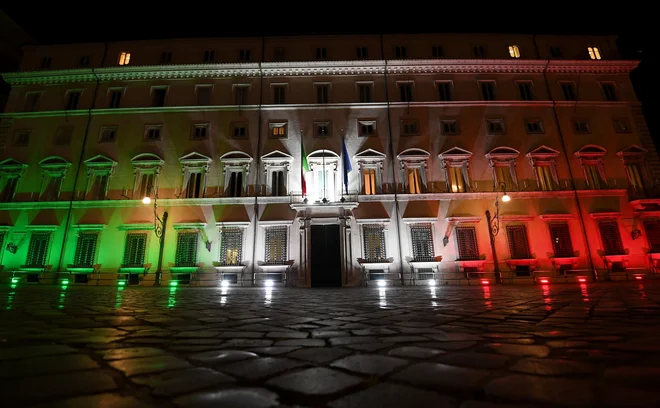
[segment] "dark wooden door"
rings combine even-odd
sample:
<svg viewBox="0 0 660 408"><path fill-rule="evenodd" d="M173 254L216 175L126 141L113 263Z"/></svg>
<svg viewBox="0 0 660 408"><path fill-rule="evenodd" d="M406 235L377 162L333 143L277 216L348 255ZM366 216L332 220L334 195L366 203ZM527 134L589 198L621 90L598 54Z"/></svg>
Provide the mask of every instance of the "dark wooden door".
<svg viewBox="0 0 660 408"><path fill-rule="evenodd" d="M339 231L339 225L311 225L311 281L312 287L341 287L341 265L340 254Z"/></svg>

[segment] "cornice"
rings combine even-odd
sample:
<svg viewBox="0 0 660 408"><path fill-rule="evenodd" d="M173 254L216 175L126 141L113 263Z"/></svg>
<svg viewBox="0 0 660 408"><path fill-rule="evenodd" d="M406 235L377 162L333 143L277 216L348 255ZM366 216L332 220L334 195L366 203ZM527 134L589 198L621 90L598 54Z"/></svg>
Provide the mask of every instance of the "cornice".
<svg viewBox="0 0 660 408"><path fill-rule="evenodd" d="M550 60L548 63L547 72L552 73L580 73L597 74L601 73L614 74L625 74L629 73L637 67L640 61L636 60L600 60L596 61L588 60Z"/></svg>

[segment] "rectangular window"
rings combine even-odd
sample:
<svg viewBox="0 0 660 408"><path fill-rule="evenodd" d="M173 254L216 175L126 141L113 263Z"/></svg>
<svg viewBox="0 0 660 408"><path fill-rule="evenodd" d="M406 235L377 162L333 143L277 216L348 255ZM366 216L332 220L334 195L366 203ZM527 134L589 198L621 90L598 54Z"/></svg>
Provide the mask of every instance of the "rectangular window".
<svg viewBox="0 0 660 408"><path fill-rule="evenodd" d="M529 134L537 134L544 133L544 129L543 124L541 119L527 119L525 120L525 124L526 132Z"/></svg>
<svg viewBox="0 0 660 408"><path fill-rule="evenodd" d="M435 58L443 58L444 56L444 50L442 46L432 46L432 57Z"/></svg>
<svg viewBox="0 0 660 408"><path fill-rule="evenodd" d="M480 258L478 247L476 232L476 228L472 226L464 226L462 227L456 227L455 231L458 249L459 260L479 260Z"/></svg>
<svg viewBox="0 0 660 408"><path fill-rule="evenodd" d="M285 177L286 175L284 170L274 170L271 174L271 196L286 196L287 193L286 188L286 181Z"/></svg>
<svg viewBox="0 0 660 408"><path fill-rule="evenodd" d="M42 69L48 69L51 67L52 59L50 56L47 56L42 59L41 66Z"/></svg>
<svg viewBox="0 0 660 408"><path fill-rule="evenodd" d="M356 55L357 59L364 59L368 58L368 52L366 47L357 47L356 50Z"/></svg>
<svg viewBox="0 0 660 408"><path fill-rule="evenodd" d="M515 185L512 172L515 172L515 168L507 164L505 165L501 162L497 163L497 161L494 165L495 181L496 185L501 185L501 183L505 183L505 186L508 191L512 191L515 189Z"/></svg>
<svg viewBox="0 0 660 408"><path fill-rule="evenodd" d="M223 228L221 234L221 240L219 262L224 265L239 265L242 261L242 253L243 229L239 228Z"/></svg>
<svg viewBox="0 0 660 408"><path fill-rule="evenodd" d="M234 86L235 98L235 104L238 105L245 105L249 102L248 101L249 86L241 85L236 85L238 86Z"/></svg>
<svg viewBox="0 0 660 408"><path fill-rule="evenodd" d="M79 63L81 67L85 67L89 66L90 62L90 56L81 56L79 62Z"/></svg>
<svg viewBox="0 0 660 408"><path fill-rule="evenodd" d="M495 100L495 82L493 81L481 81L480 84L482 95L484 101L491 101Z"/></svg>
<svg viewBox="0 0 660 408"><path fill-rule="evenodd" d="M58 127L55 134L54 144L57 146L62 146L69 145L71 141L73 135L74 127L69 125L64 125Z"/></svg>
<svg viewBox="0 0 660 408"><path fill-rule="evenodd" d="M211 104L211 98L213 89L212 85L196 85L197 101L197 106L207 106Z"/></svg>
<svg viewBox="0 0 660 408"><path fill-rule="evenodd" d="M244 139L248 137L248 123L244 122L239 122L241 123L232 123L230 132L230 136L235 139Z"/></svg>
<svg viewBox="0 0 660 408"><path fill-rule="evenodd" d="M660 219L646 219L643 223L649 247L649 253L660 253Z"/></svg>
<svg viewBox="0 0 660 408"><path fill-rule="evenodd" d="M172 58L172 53L171 51L161 52L160 64L166 64L171 62Z"/></svg>
<svg viewBox="0 0 660 408"><path fill-rule="evenodd" d="M276 47L274 51L274 60L277 61L285 61L286 59L286 49L283 47Z"/></svg>
<svg viewBox="0 0 660 408"><path fill-rule="evenodd" d="M588 46L588 51L589 55L592 60L600 60L601 58L601 56L599 48L597 47L590 46L589 48Z"/></svg>
<svg viewBox="0 0 660 408"><path fill-rule="evenodd" d="M203 61L204 62L213 62L215 59L215 54L214 50L206 50L205 52L204 50Z"/></svg>
<svg viewBox="0 0 660 408"><path fill-rule="evenodd" d="M604 82L602 82L601 85L604 96L606 101L617 101L618 99L616 93L616 89L614 83Z"/></svg>
<svg viewBox="0 0 660 408"><path fill-rule="evenodd" d="M520 58L521 54L520 53L519 47L516 45L510 45L509 48L509 53L512 58Z"/></svg>
<svg viewBox="0 0 660 408"><path fill-rule="evenodd" d="M17 176L14 177L10 176L4 176L4 185L0 194L0 202L11 202L15 195L19 180Z"/></svg>
<svg viewBox="0 0 660 408"><path fill-rule="evenodd" d="M522 225L510 225L506 227L507 235L511 257L513 259L530 259L531 257L528 240L526 226Z"/></svg>
<svg viewBox="0 0 660 408"><path fill-rule="evenodd" d="M192 126L191 133L191 137L190 135L191 140L205 140L207 139L209 135L210 125L207 123L203 124L193 124Z"/></svg>
<svg viewBox="0 0 660 408"><path fill-rule="evenodd" d="M463 166L459 167L447 167L446 170L450 192L455 193L462 193L468 191L469 184L467 184L469 180L466 180L465 178Z"/></svg>
<svg viewBox="0 0 660 408"><path fill-rule="evenodd" d="M366 168L363 170L364 184L364 189L363 193L367 195L373 195L377 194L376 181L376 169L372 168Z"/></svg>
<svg viewBox="0 0 660 408"><path fill-rule="evenodd" d="M287 138L287 123L270 123L270 138L275 138L280 139Z"/></svg>
<svg viewBox="0 0 660 408"><path fill-rule="evenodd" d="M362 226L363 238L364 259L370 262L382 262L387 260L385 230L382 225L368 224Z"/></svg>
<svg viewBox="0 0 660 408"><path fill-rule="evenodd" d="M40 201L56 201L59 197L60 192L63 179L62 175L54 175L46 177L47 183L44 190L42 195Z"/></svg>
<svg viewBox="0 0 660 408"><path fill-rule="evenodd" d="M276 104L285 104L286 102L285 103L286 86L282 85L275 85L277 86L273 86L273 103Z"/></svg>
<svg viewBox="0 0 660 408"><path fill-rule="evenodd" d="M265 262L269 264L284 264L288 259L288 228L285 226L273 226L265 228Z"/></svg>
<svg viewBox="0 0 660 408"><path fill-rule="evenodd" d="M444 135L456 135L460 134L459 124L457 120L442 120L440 121L441 125L441 134Z"/></svg>
<svg viewBox="0 0 660 408"><path fill-rule="evenodd" d="M226 187L226 197L241 197L243 188L243 171L229 171L228 184Z"/></svg>
<svg viewBox="0 0 660 408"><path fill-rule="evenodd" d="M421 170L419 167L407 168L408 174L407 173L408 185L408 194L419 194L423 193L423 185L421 177Z"/></svg>
<svg viewBox="0 0 660 408"><path fill-rule="evenodd" d="M145 126L145 129L144 140L150 142L154 142L159 141L161 140L162 132L162 126L160 125L147 125L149 126Z"/></svg>
<svg viewBox="0 0 660 408"><path fill-rule="evenodd" d="M577 99L576 84L573 82L562 82L560 83L562 90L564 100L569 101L576 101Z"/></svg>
<svg viewBox="0 0 660 408"><path fill-rule="evenodd" d="M100 131L99 142L100 143L113 143L116 141L117 133L117 127L101 127Z"/></svg>
<svg viewBox="0 0 660 408"><path fill-rule="evenodd" d="M180 232L177 237L177 243L175 257L175 266L197 266L197 252L198 232Z"/></svg>
<svg viewBox="0 0 660 408"><path fill-rule="evenodd" d="M531 81L519 81L521 82L517 82L517 84L519 91L521 100L526 101L531 101L534 99L533 96L533 85Z"/></svg>
<svg viewBox="0 0 660 408"><path fill-rule="evenodd" d="M554 191L557 187L553 177L552 170L550 165L537 165L534 169L538 183L539 189L543 191Z"/></svg>
<svg viewBox="0 0 660 408"><path fill-rule="evenodd" d="M327 57L327 48L323 47L319 47L321 48L316 48L316 59L326 59Z"/></svg>
<svg viewBox="0 0 660 408"><path fill-rule="evenodd" d="M504 120L502 119L488 119L486 120L487 130L487 134L490 135L501 135L505 134L505 127Z"/></svg>
<svg viewBox="0 0 660 408"><path fill-rule="evenodd" d="M412 102L413 98L413 88L412 83L406 82L408 83L401 83L399 84L400 96L400 100L403 102Z"/></svg>
<svg viewBox="0 0 660 408"><path fill-rule="evenodd" d="M625 167L629 182L630 186L636 191L641 192L644 190L645 185L642 173L640 167L638 163L629 163L624 165Z"/></svg>
<svg viewBox="0 0 660 408"><path fill-rule="evenodd" d="M631 127L629 122L628 119L624 118L615 118L617 119L613 119L614 128L616 133L630 133L631 131Z"/></svg>
<svg viewBox="0 0 660 408"><path fill-rule="evenodd" d="M587 186L591 189L600 189L606 186L606 181L602 179L600 170L598 164L583 164L583 167L586 178Z"/></svg>
<svg viewBox="0 0 660 408"><path fill-rule="evenodd" d="M316 84L316 89L317 103L320 104L327 104L329 100L329 85L325 84L318 84L317 86Z"/></svg>
<svg viewBox="0 0 660 408"><path fill-rule="evenodd" d="M403 119L400 123L400 131L402 136L415 136L420 134L420 127L419 120L415 119Z"/></svg>
<svg viewBox="0 0 660 408"><path fill-rule="evenodd" d="M452 101L452 84L449 80L444 82L437 82L438 95L439 101Z"/></svg>
<svg viewBox="0 0 660 408"><path fill-rule="evenodd" d="M98 237L98 233L83 232L78 235L75 253L74 262L74 266L79 267L91 267L94 263L95 256Z"/></svg>
<svg viewBox="0 0 660 408"><path fill-rule="evenodd" d="M374 121L358 121L358 133L360 137L369 137L376 136L376 122Z"/></svg>
<svg viewBox="0 0 660 408"><path fill-rule="evenodd" d="M434 250L432 228L432 224L413 224L410 228L412 245L413 259L415 261L432 261L435 259Z"/></svg>
<svg viewBox="0 0 660 408"><path fill-rule="evenodd" d="M550 223L549 225L550 235L552 243L554 255L557 258L575 257L575 255L572 244L569 228L567 223Z"/></svg>
<svg viewBox="0 0 660 408"><path fill-rule="evenodd" d="M590 133L590 127L588 121L583 119L574 119L573 122L573 127L574 133Z"/></svg>
<svg viewBox="0 0 660 408"><path fill-rule="evenodd" d="M369 103L373 102L372 95L372 90L373 86L374 85L370 84L360 83L362 84L358 84L359 97L360 103Z"/></svg>
<svg viewBox="0 0 660 408"><path fill-rule="evenodd" d="M135 181L140 184L138 184L137 198L152 197L154 193L155 188L155 176L156 178L155 171L151 173L138 173L138 179Z"/></svg>
<svg viewBox="0 0 660 408"><path fill-rule="evenodd" d="M314 123L315 131L315 136L323 138L332 136L331 122L316 122Z"/></svg>
<svg viewBox="0 0 660 408"><path fill-rule="evenodd" d="M560 48L556 46L550 46L549 51L550 49L550 54L552 58L562 58L563 54Z"/></svg>
<svg viewBox="0 0 660 408"><path fill-rule="evenodd" d="M130 62L131 57L131 53L127 52L120 52L118 58L118 64L121 65L128 65Z"/></svg>
<svg viewBox="0 0 660 408"><path fill-rule="evenodd" d="M186 177L188 178L187 182L184 186L185 194L185 198L199 198L203 197L204 193L203 179L203 175L201 171L190 171Z"/></svg>
<svg viewBox="0 0 660 408"><path fill-rule="evenodd" d="M131 233L126 235L124 256L122 266L125 267L143 267L145 262L145 258L147 234L145 233Z"/></svg>
<svg viewBox="0 0 660 408"><path fill-rule="evenodd" d="M26 262L26 266L33 267L43 268L46 264L51 232L33 232L31 235Z"/></svg>
<svg viewBox="0 0 660 408"><path fill-rule="evenodd" d="M484 58L485 56L485 50L483 46L479 45L475 46L473 46L473 56L476 58Z"/></svg>
<svg viewBox="0 0 660 408"><path fill-rule="evenodd" d="M78 108L80 98L82 91L67 91L66 111L67 110L77 110Z"/></svg>
<svg viewBox="0 0 660 408"><path fill-rule="evenodd" d="M396 46L395 49L395 55L397 59L403 59L407 58L407 50L405 46Z"/></svg>
<svg viewBox="0 0 660 408"><path fill-rule="evenodd" d="M109 182L109 174L95 174L93 177L92 184L90 192L90 200L105 200L107 195L107 191Z"/></svg>
<svg viewBox="0 0 660 408"><path fill-rule="evenodd" d="M30 141L30 130L17 130L15 132L13 145L17 147L26 146L28 146Z"/></svg>
<svg viewBox="0 0 660 408"><path fill-rule="evenodd" d="M249 62L251 58L251 56L250 49L243 49L239 50L239 61L244 62Z"/></svg>
<svg viewBox="0 0 660 408"><path fill-rule="evenodd" d="M109 97L108 108L119 108L120 106L122 96L123 92L122 90L110 90L109 93Z"/></svg>
<svg viewBox="0 0 660 408"><path fill-rule="evenodd" d="M167 88L165 87L152 87L151 91L152 103L152 107L161 107L165 106L165 102L167 93Z"/></svg>
<svg viewBox="0 0 660 408"><path fill-rule="evenodd" d="M622 242L617 220L607 220L598 222L598 226L602 241L605 255L624 255L625 251Z"/></svg>
<svg viewBox="0 0 660 408"><path fill-rule="evenodd" d="M38 109L40 98L41 100L42 93L40 92L27 92L25 98L24 112L34 112Z"/></svg>

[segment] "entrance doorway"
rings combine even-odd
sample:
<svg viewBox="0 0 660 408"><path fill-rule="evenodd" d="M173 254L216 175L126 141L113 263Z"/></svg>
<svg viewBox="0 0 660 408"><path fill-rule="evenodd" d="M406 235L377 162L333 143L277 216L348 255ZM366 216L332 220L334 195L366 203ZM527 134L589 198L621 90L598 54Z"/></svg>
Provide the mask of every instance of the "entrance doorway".
<svg viewBox="0 0 660 408"><path fill-rule="evenodd" d="M340 243L339 241L340 233L339 225L333 224L329 225L311 225L311 287L341 287L341 276Z"/></svg>

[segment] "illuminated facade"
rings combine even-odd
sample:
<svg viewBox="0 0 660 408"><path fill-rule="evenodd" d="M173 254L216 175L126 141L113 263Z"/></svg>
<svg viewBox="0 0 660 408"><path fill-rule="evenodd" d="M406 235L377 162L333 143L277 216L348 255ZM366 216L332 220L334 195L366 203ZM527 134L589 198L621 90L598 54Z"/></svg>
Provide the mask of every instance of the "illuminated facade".
<svg viewBox="0 0 660 408"><path fill-rule="evenodd" d="M660 164L628 76L638 62L618 59L614 38L500 35L379 36L211 39L42 46L26 48L20 72L3 74L13 88L0 127L0 232L2 277L47 282L65 278L92 284L113 284L124 280L145 285L176 280L197 285L284 283L290 286L354 286L385 279L391 284L456 284L496 282L573 281L579 276L619 279L650 273L660 250L660 200L656 188L660 178ZM161 220L167 211L161 275L156 273L161 246L155 231L154 201ZM499 234L492 240L486 210L495 216L495 202L505 188L512 201L499 203Z"/></svg>

